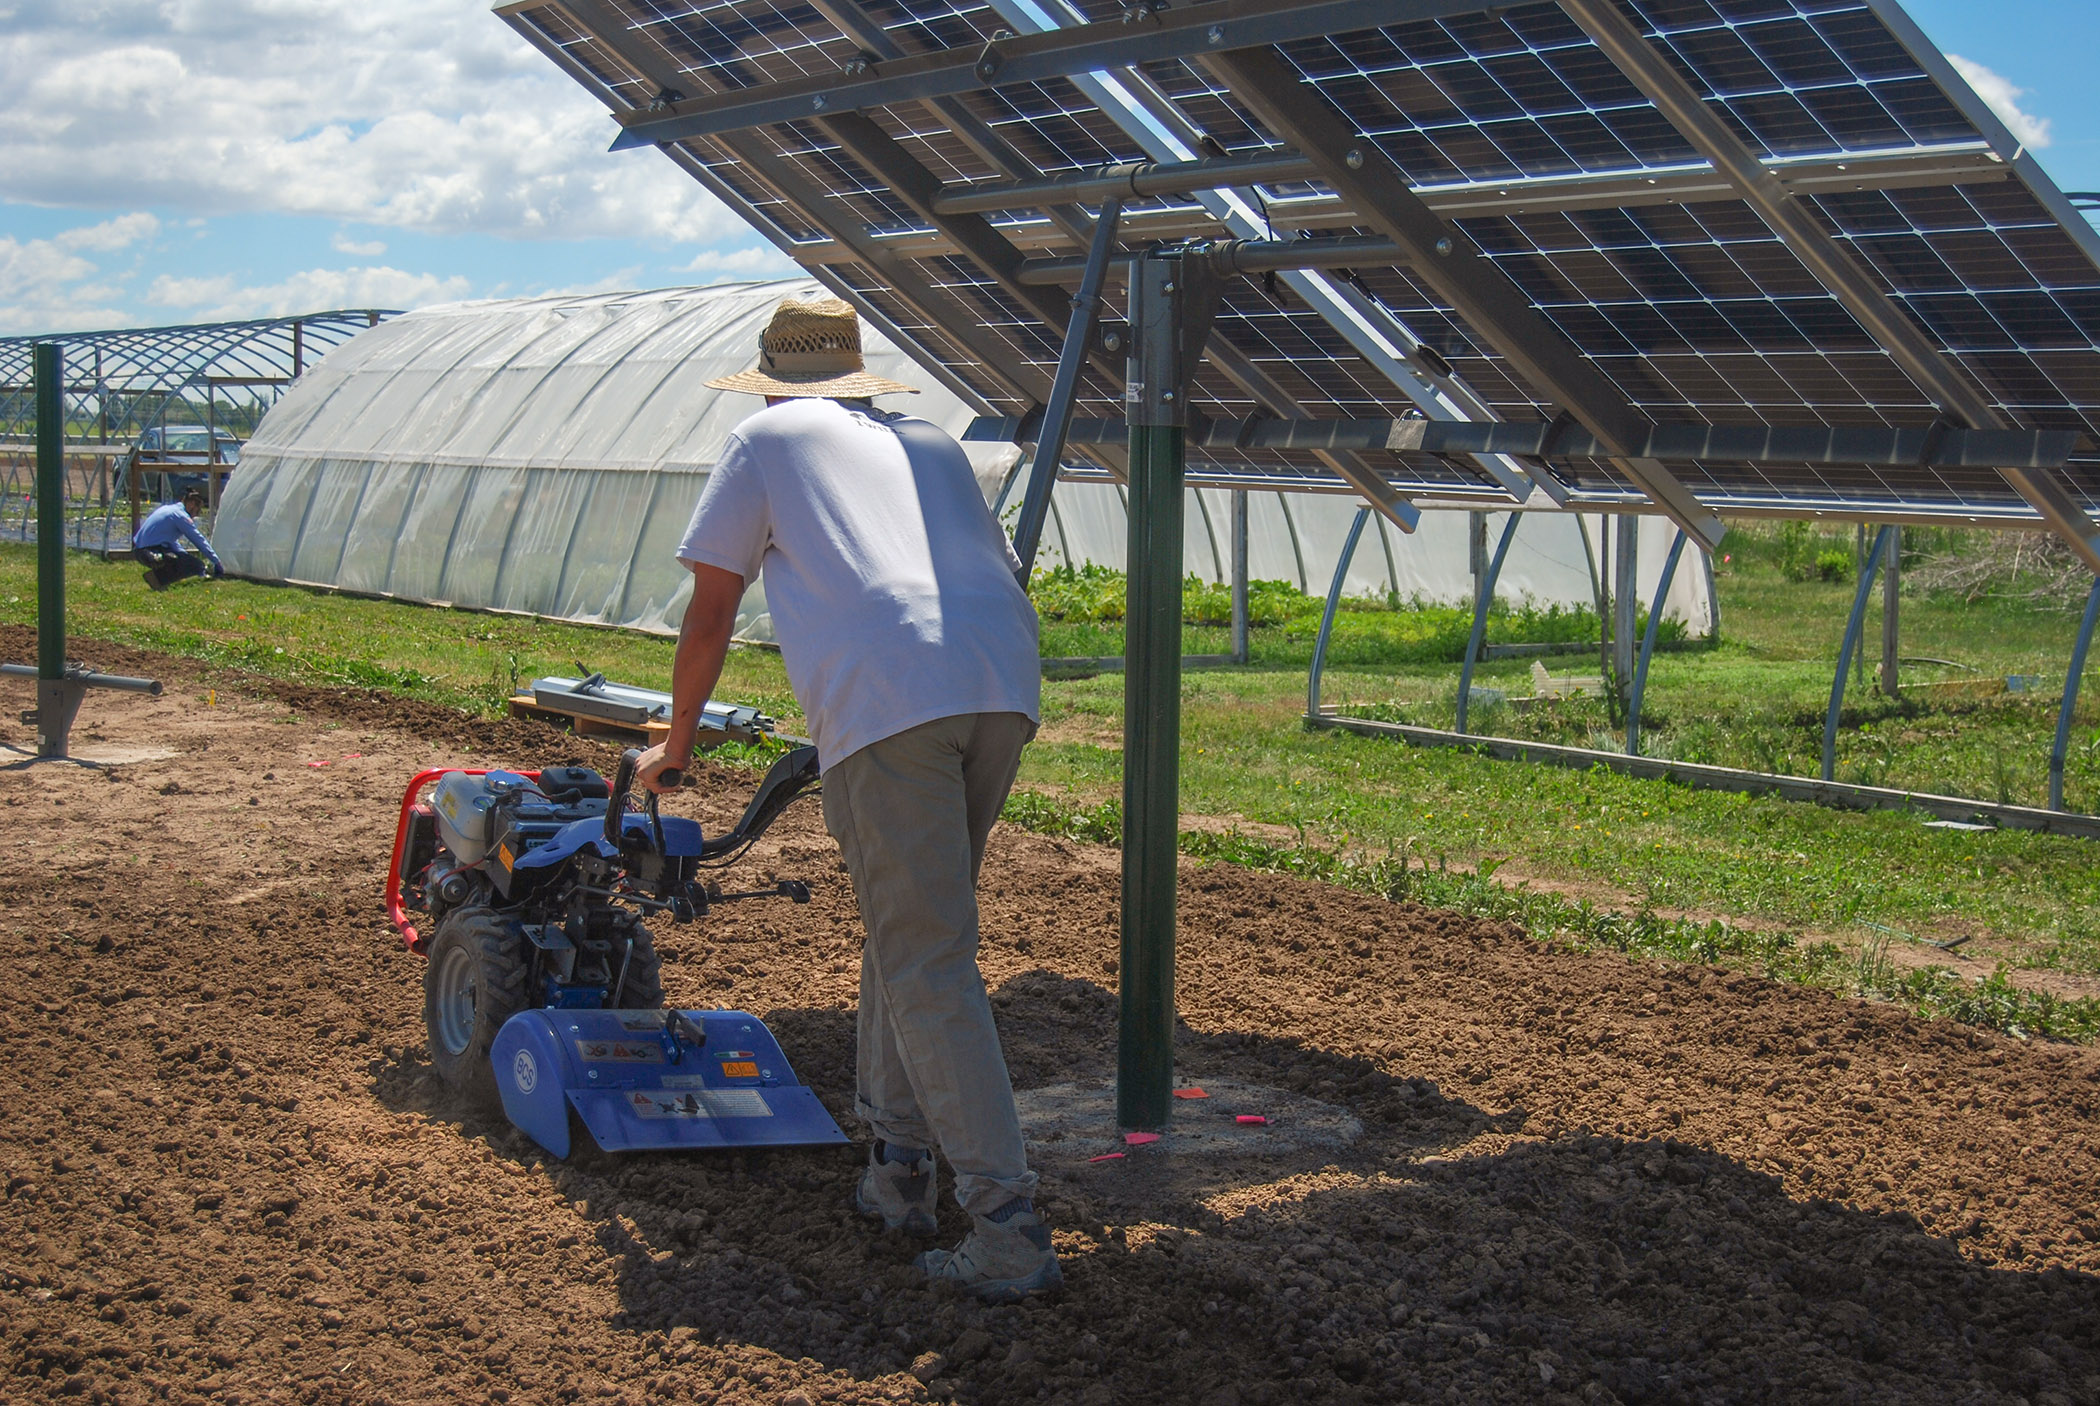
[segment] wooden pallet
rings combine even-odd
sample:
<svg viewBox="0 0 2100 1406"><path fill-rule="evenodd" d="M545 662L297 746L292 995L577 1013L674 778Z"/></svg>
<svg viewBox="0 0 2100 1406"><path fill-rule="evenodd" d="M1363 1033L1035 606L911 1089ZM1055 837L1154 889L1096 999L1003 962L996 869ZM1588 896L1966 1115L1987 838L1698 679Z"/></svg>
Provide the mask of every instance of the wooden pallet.
<svg viewBox="0 0 2100 1406"><path fill-rule="evenodd" d="M579 736L638 742L645 746L653 745L668 736L669 726L667 722L651 719L631 724L542 705L533 694L519 694L509 700L509 713L514 717L540 720L567 726ZM702 741L708 740L703 730ZM713 740L722 740L718 733Z"/></svg>

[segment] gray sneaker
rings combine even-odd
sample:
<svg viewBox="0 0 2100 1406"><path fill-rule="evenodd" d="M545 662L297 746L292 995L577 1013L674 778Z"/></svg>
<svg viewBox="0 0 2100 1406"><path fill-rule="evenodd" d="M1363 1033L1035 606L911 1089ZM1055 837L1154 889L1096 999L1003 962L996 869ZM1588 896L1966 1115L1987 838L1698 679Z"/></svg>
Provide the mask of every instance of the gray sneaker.
<svg viewBox="0 0 2100 1406"><path fill-rule="evenodd" d="M1017 1199L988 1215L973 1217L973 1229L956 1249L927 1251L914 1262L933 1280L950 1282L988 1304L1016 1303L1032 1294L1062 1288L1062 1275L1048 1229L1027 1199Z"/></svg>
<svg viewBox="0 0 2100 1406"><path fill-rule="evenodd" d="M877 1141L871 1149L870 1161L857 1186L853 1204L861 1214L881 1220L886 1228L916 1235L936 1234L937 1182L933 1155L929 1149L902 1148Z"/></svg>

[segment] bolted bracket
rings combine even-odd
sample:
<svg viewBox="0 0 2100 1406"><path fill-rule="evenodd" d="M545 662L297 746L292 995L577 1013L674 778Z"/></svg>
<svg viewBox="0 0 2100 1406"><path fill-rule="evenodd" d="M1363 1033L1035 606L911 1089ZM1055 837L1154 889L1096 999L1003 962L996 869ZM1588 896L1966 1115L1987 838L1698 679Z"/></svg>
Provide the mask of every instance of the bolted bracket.
<svg viewBox="0 0 2100 1406"><path fill-rule="evenodd" d="M86 693L86 685L71 678L38 679L38 706L32 717L25 715L24 722L34 721L37 731L37 750L39 758L66 759L69 755L68 748L70 731Z"/></svg>
<svg viewBox="0 0 2100 1406"><path fill-rule="evenodd" d="M1188 383L1200 361L1219 304L1220 280L1206 252L1170 249L1150 252L1139 259L1130 279L1132 342L1126 386L1126 420L1132 426L1188 426L1192 421L1187 409Z"/></svg>

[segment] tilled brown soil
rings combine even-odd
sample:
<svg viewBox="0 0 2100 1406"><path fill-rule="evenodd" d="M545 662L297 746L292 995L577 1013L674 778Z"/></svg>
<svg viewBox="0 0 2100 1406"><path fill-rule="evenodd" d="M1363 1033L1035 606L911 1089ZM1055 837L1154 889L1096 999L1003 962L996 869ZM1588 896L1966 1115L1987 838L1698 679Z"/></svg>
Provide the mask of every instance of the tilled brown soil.
<svg viewBox="0 0 2100 1406"><path fill-rule="evenodd" d="M96 664L168 680L164 699L92 694L74 738L81 752L173 751L98 771L53 763L0 768L0 1022L11 1085L0 1130L0 1399L168 1402L971 1402L1729 1401L2100 1401L2100 1235L2094 1051L2016 1041L1742 976L1548 951L1511 930L1226 866L1183 871L1179 1059L1185 1076L1262 1083L1344 1106L1365 1128L1348 1152L1268 1165L1178 1166L1168 1143L1099 1165L1061 1154L1040 1166L1069 1285L1058 1299L990 1310L922 1286L908 1265L919 1244L866 1229L846 1208L859 1153L845 1149L551 1162L504 1124L448 1105L423 1056L419 960L402 952L378 905L394 809L407 776L432 763L606 764L608 752L531 723L488 724L398 700L201 673L188 663L83 645ZM797 806L747 869L811 881L812 905L737 904L663 938L672 1000L760 1012L848 1130L858 919L813 805ZM986 867L984 962L1018 1086L1106 1076L1113 1069L1117 856L1002 829ZM749 781L709 771L676 809L723 820ZM5 680L0 741L29 748L30 685ZM28 633L0 629L0 658L34 657Z"/></svg>

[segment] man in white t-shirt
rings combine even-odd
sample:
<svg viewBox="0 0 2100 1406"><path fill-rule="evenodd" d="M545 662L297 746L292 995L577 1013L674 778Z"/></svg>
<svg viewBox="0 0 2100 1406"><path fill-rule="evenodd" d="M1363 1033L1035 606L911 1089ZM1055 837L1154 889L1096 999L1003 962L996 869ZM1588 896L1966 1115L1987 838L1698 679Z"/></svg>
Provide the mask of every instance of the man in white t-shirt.
<svg viewBox="0 0 2100 1406"><path fill-rule="evenodd" d="M982 497L962 447L931 423L876 410L867 397L913 389L865 371L852 307L826 300L783 303L762 336L760 367L708 385L767 396L768 406L736 427L710 475L678 556L695 574L674 663L672 730L639 764L640 780L661 792L660 772L689 762L701 707L717 681L743 589L761 573L784 661L821 757L825 821L843 851L867 932L860 988L856 1109L876 1136L854 1203L892 1229L933 1234L937 1201L933 1147L946 1154L973 1228L957 1249L920 1255L925 1271L991 1301L1011 1301L1062 1283L1048 1229L1032 1206L1035 1186L979 965L975 883L988 837L1040 714L1037 615L1016 581L1018 561Z"/></svg>

